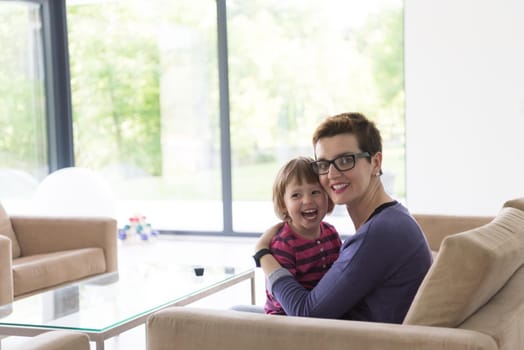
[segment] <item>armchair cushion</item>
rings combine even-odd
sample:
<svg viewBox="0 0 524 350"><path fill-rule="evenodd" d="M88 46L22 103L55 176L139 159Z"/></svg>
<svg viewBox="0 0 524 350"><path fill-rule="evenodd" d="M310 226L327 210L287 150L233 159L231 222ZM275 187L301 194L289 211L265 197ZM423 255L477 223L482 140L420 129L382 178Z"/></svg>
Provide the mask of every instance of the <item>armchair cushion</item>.
<svg viewBox="0 0 524 350"><path fill-rule="evenodd" d="M19 244L16 236L13 230L10 219L2 205L0 203L0 235L3 235L9 238L11 241L12 257L15 258L20 256L21 252Z"/></svg>
<svg viewBox="0 0 524 350"><path fill-rule="evenodd" d="M436 259L419 289L404 321L405 324L427 325L431 326L456 327L469 317L481 307L503 287L506 282L524 262L524 212L518 209L506 206L492 222L482 227L446 237Z"/></svg>
<svg viewBox="0 0 524 350"><path fill-rule="evenodd" d="M16 259L13 262L13 273L14 295L22 295L36 290L43 289L105 272L106 268L103 248L84 248L50 253L33 255Z"/></svg>
<svg viewBox="0 0 524 350"><path fill-rule="evenodd" d="M58 330L44 333L32 338L23 344L20 350L90 350L89 338L86 334L74 331Z"/></svg>

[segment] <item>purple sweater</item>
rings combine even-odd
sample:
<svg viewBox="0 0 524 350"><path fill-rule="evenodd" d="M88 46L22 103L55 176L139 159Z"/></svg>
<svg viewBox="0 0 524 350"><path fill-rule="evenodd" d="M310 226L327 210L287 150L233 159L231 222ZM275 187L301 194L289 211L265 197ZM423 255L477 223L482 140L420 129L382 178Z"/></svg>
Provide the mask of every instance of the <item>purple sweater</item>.
<svg viewBox="0 0 524 350"><path fill-rule="evenodd" d="M268 279L268 288L280 303L288 315L395 323L402 323L419 286L432 262L431 253L426 240L419 226L404 206L397 202L390 202L379 207L365 224L360 227L356 233L344 242L339 257L314 289L308 290L301 286L286 269L281 268L273 272Z"/></svg>

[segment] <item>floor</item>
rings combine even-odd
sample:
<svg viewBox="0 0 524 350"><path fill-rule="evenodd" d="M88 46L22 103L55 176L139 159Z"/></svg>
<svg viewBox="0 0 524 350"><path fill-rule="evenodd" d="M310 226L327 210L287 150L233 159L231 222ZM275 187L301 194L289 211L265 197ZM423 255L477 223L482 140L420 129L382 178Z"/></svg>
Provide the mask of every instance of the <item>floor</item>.
<svg viewBox="0 0 524 350"><path fill-rule="evenodd" d="M251 257L255 241L253 238L233 238L200 236L162 236L161 239L177 240L177 249L172 253L184 257L190 262L205 264L221 260L226 260L238 262L242 264L251 264ZM190 305L194 307L225 309L238 304L248 304L250 300L250 285L247 281ZM140 326L105 341L105 350L145 350L145 326ZM15 350L20 348L28 338L22 337L8 337L1 340L1 350ZM262 305L265 299L264 286L264 281L261 271L257 271L256 286L256 303ZM126 244L120 243L119 249L127 249ZM95 345L91 342L91 349L95 350ZM148 243L138 243L132 248L136 250L136 245Z"/></svg>

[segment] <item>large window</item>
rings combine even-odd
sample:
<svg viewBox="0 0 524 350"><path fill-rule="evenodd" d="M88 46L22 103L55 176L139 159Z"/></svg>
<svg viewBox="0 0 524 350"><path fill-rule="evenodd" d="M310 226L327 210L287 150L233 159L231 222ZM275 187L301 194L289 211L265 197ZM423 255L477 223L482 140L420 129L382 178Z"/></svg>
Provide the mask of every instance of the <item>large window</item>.
<svg viewBox="0 0 524 350"><path fill-rule="evenodd" d="M233 209L234 229L240 231L261 230L275 222L271 202L271 185L278 170L289 158L300 155L313 156L311 137L316 125L326 116L345 112L362 111L376 121L383 132L385 153L384 178L390 191L401 197L404 192L404 169L402 39L402 2L331 0L327 1L305 0L287 1L273 0L243 1L228 1L228 11L232 149ZM344 208L338 208L329 220L337 222L337 228L346 233L352 229Z"/></svg>
<svg viewBox="0 0 524 350"><path fill-rule="evenodd" d="M118 205L118 212L123 219L138 213L146 215L158 229L222 231L222 224L217 55L217 23L215 2L211 0L153 1L132 0L125 1L85 2L70 1L67 6L72 88L75 158L77 166L95 169L111 182Z"/></svg>
<svg viewBox="0 0 524 350"><path fill-rule="evenodd" d="M0 144L0 157L10 157L4 164L28 171L39 179L50 169L73 165L94 170L109 182L116 201L119 226L136 214L145 215L156 229L176 232L257 233L276 221L271 202L271 186L277 171L289 158L299 155L312 156L311 135L316 125L326 116L349 111L363 112L376 121L384 137L384 180L388 191L402 201L405 191L403 61L403 0L348 1L344 0L150 0L39 0L13 3L0 0L2 24L0 39L8 54L2 56L1 74L16 82L19 90L2 82L3 98L10 102L0 106L0 121L12 135ZM47 75L45 85L37 64L42 43L37 40L41 4L54 4L50 11L57 17L43 17L42 22L63 23L63 27L55 26L48 36L63 36L64 48L56 56L65 59L61 92L55 99L65 113L48 108L44 119L45 90L56 77ZM337 208L329 218L344 234L352 229L344 208ZM45 119L51 127L51 140L46 140ZM49 49L44 42L43 52Z"/></svg>
<svg viewBox="0 0 524 350"><path fill-rule="evenodd" d="M39 181L47 175L48 171L46 126L45 119L46 112L43 64L42 26L40 12L40 5L31 3L3 1L0 5L0 46L2 50L0 57L0 198L6 207L11 211L17 211L24 206L31 197Z"/></svg>

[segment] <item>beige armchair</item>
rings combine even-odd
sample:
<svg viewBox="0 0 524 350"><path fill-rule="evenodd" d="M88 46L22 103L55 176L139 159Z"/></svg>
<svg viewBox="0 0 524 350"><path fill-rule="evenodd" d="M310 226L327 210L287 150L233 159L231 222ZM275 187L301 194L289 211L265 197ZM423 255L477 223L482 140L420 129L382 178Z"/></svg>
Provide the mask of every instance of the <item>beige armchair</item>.
<svg viewBox="0 0 524 350"><path fill-rule="evenodd" d="M0 306L11 303L14 299L40 291L95 275L117 271L117 233L116 220L112 218L98 217L47 217L17 216L9 217L0 203Z"/></svg>
<svg viewBox="0 0 524 350"><path fill-rule="evenodd" d="M43 333L24 342L22 344L19 348L21 350L89 350L90 348L88 336L83 333L71 331L61 331L52 331Z"/></svg>

